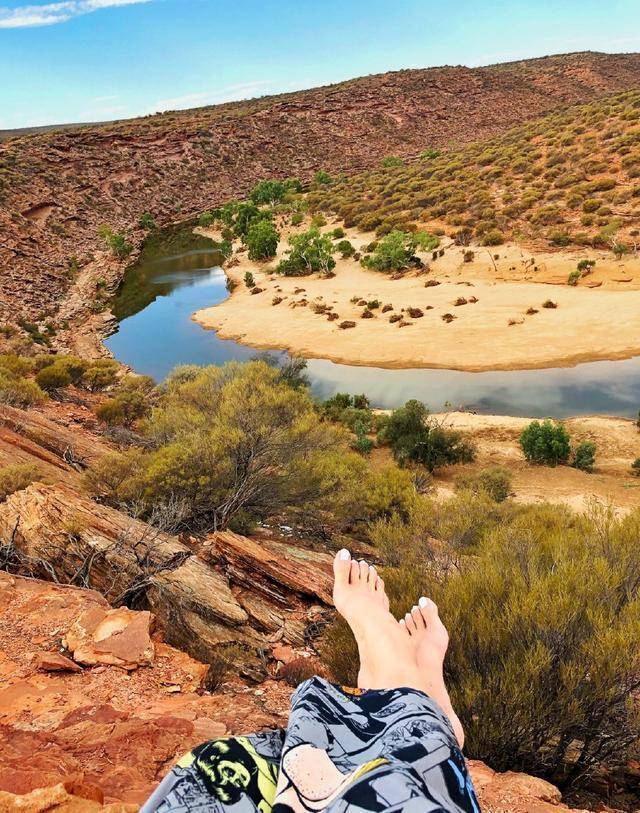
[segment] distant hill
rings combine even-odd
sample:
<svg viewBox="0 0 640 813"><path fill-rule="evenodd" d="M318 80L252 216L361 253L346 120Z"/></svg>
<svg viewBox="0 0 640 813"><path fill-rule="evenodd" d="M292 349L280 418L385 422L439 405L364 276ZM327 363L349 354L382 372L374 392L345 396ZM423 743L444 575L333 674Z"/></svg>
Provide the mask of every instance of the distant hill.
<svg viewBox="0 0 640 813"><path fill-rule="evenodd" d="M416 161L403 163L400 159L387 158L377 168L316 189L308 196L313 208L338 213L348 227L384 234L395 228L410 229L423 222L442 225L462 246L472 241L491 246L512 238L558 247L574 245L607 247L621 254L635 247L640 241L640 89L601 98L589 104L573 106L520 125L496 137L444 152L427 151Z"/></svg>
<svg viewBox="0 0 640 813"><path fill-rule="evenodd" d="M335 85L305 91L94 126L53 130L9 138L0 144L0 302L6 305L0 321L14 320L17 313L39 321L54 313L73 281L69 266L82 268L101 245L96 229L104 222L137 244L143 236L136 223L143 212L150 212L159 225L191 216L224 200L243 195L258 179L293 176L308 179L316 170L352 174L377 165L383 156L393 154L409 159L428 148L449 150L470 142L495 137L518 124L548 112L639 86L640 54L613 55L588 52L555 56L472 69L460 66L394 72L355 79Z"/></svg>

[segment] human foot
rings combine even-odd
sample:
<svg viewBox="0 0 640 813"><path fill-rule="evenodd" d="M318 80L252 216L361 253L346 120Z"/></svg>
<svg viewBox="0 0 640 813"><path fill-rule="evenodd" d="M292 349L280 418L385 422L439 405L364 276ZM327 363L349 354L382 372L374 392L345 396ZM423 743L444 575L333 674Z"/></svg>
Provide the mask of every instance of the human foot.
<svg viewBox="0 0 640 813"><path fill-rule="evenodd" d="M374 567L363 561L353 561L348 550L341 550L334 559L334 586L333 597L336 608L349 624L357 642L361 667L358 677L359 688L380 689L396 688L404 686L419 688L420 675L409 636L399 626L389 611L389 602L384 589L384 583Z"/></svg>
<svg viewBox="0 0 640 813"><path fill-rule="evenodd" d="M414 656L427 693L439 704L450 720L461 748L464 743L464 732L461 724L453 709L445 683L443 674L444 660L449 641L448 633L439 616L436 604L430 599L421 596L417 605L399 621L399 627L407 636L414 648Z"/></svg>

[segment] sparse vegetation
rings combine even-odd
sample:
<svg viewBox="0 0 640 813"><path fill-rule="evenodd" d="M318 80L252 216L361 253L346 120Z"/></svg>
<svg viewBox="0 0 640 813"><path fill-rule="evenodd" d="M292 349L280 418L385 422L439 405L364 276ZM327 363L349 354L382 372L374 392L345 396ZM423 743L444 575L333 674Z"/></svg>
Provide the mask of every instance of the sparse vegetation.
<svg viewBox="0 0 640 813"><path fill-rule="evenodd" d="M492 466L473 473L459 475L455 481L456 491L470 491L476 495L485 494L497 502L504 502L512 493L512 478L510 472L502 466Z"/></svg>
<svg viewBox="0 0 640 813"><path fill-rule="evenodd" d="M133 245L127 241L125 235L119 232L114 232L110 227L103 225L98 230L100 236L104 241L114 256L120 259L125 259L133 251Z"/></svg>
<svg viewBox="0 0 640 813"><path fill-rule="evenodd" d="M0 468L0 502L4 501L12 494L27 487L41 476L38 467L32 464L14 464Z"/></svg>

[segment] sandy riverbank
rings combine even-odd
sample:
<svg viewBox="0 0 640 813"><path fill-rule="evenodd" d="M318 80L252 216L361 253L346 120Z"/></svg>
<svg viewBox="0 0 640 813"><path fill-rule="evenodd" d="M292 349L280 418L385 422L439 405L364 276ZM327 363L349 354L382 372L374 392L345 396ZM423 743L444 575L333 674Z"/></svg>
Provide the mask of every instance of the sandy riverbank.
<svg viewBox="0 0 640 813"><path fill-rule="evenodd" d="M287 278L272 274L276 261L265 264L250 263L244 251L237 252L227 274L237 285L231 296L219 305L197 311L193 318L205 327L216 329L221 338L234 339L262 349L284 348L299 356L324 358L343 363L394 368L428 367L474 371L523 369L574 365L586 361L628 358L640 354L640 257L616 261L608 251L530 252L512 244L489 249L470 246L475 253L474 262L464 263L463 250L444 238L445 255L433 261L430 255L422 255L431 267L427 274L412 273L393 281L388 275L366 270L353 260L338 260L333 279L317 277ZM596 260L594 271L575 287L566 285L568 275L585 256ZM384 314L378 308L373 319L361 319L362 307L350 302L355 297L393 305L393 310ZM261 293L252 295L242 281L247 270L252 272ZM330 322L327 315L314 312L314 304L327 304L340 318ZM348 237L357 249L373 238L349 230ZM392 313L401 314L408 325L401 327L388 321ZM407 308L420 308L424 314L420 319L408 316ZM338 326L343 320L356 322L355 328L341 330ZM555 310L541 307L548 298L557 303ZM279 258L287 247L285 232L279 248ZM456 318L448 324L441 317L448 313ZM454 305L459 298L467 299L467 305ZM440 284L427 288L424 284L434 280ZM274 297L283 300L274 306Z"/></svg>
<svg viewBox="0 0 640 813"><path fill-rule="evenodd" d="M488 466L502 465L511 473L515 501L523 503L549 502L567 506L576 511L585 511L594 499L611 506L620 514L625 514L640 505L640 478L631 474L631 462L640 455L640 435L634 420L600 416L583 416L569 419L564 422L574 444L584 441L594 441L597 446L596 465L593 473L585 473L569 466L552 467L531 465L524 460L519 444L519 435L531 419L513 417L455 412L437 417L451 427L461 431L473 440L477 449L477 458L473 464L448 467L438 471L434 478L434 486L439 497L447 497L453 493L455 476L463 472L477 471Z"/></svg>

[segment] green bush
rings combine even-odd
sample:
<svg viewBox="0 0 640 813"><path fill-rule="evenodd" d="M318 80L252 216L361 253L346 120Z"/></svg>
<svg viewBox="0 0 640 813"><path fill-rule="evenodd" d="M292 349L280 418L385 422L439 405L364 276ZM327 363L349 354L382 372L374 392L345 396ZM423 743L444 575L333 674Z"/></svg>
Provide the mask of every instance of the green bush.
<svg viewBox="0 0 640 813"><path fill-rule="evenodd" d="M421 463L431 472L440 467L457 463L472 462L475 456L475 449L472 443L466 440L461 433L447 429L431 418L424 404L416 400L409 400L404 407L394 410L378 431L378 442L391 446L396 460L402 465L411 462Z"/></svg>
<svg viewBox="0 0 640 813"><path fill-rule="evenodd" d="M575 270L570 272L566 283L570 286L577 286L577 284L582 275L579 270Z"/></svg>
<svg viewBox="0 0 640 813"><path fill-rule="evenodd" d="M295 212L291 217L291 225L293 226L297 226L302 224L304 220L304 215L301 213Z"/></svg>
<svg viewBox="0 0 640 813"><path fill-rule="evenodd" d="M29 379L16 377L0 368L0 403L4 403L10 405L25 408L43 402L47 397L46 393L41 389L35 381Z"/></svg>
<svg viewBox="0 0 640 813"><path fill-rule="evenodd" d="M512 494L512 475L506 468L497 465L486 468L474 473L459 475L455 480L456 491L470 491L475 494L487 494L493 501L502 502Z"/></svg>
<svg viewBox="0 0 640 813"><path fill-rule="evenodd" d="M640 457L639 457L635 459L631 465L631 471L634 476L639 476L640 478Z"/></svg>
<svg viewBox="0 0 640 813"><path fill-rule="evenodd" d="M328 275L335 266L335 261L333 257L334 246L329 236L321 234L317 227L311 227L308 231L289 237L289 243L291 247L287 252L288 256L279 263L275 270L287 276L296 276L319 272Z"/></svg>
<svg viewBox="0 0 640 813"><path fill-rule="evenodd" d="M118 363L112 359L100 359L90 363L83 375L82 384L92 391L96 391L104 389L115 383L119 367Z"/></svg>
<svg viewBox="0 0 640 813"><path fill-rule="evenodd" d="M148 230L152 230L156 228L156 225L153 216L148 212L144 212L140 217L138 221L139 227Z"/></svg>
<svg viewBox="0 0 640 813"><path fill-rule="evenodd" d="M205 228L211 226L215 221L215 215L209 211L205 211L200 214L198 218L198 225Z"/></svg>
<svg viewBox="0 0 640 813"><path fill-rule="evenodd" d="M251 288L255 287L255 281L252 272L246 271L244 275L244 282L246 287L251 289Z"/></svg>
<svg viewBox="0 0 640 813"><path fill-rule="evenodd" d="M246 243L248 250L248 258L252 261L257 261L269 259L276 255L280 234L270 220L261 220L252 224L249 228L246 237Z"/></svg>
<svg viewBox="0 0 640 813"><path fill-rule="evenodd" d="M580 786L594 770L624 764L640 737L640 707L628 699L637 691L640 668L640 587L636 575L640 570L640 510L620 520L602 507L580 517L556 505L516 506L509 502L499 505L471 496L479 507L476 519L484 527L477 544L468 553L451 547L433 546L434 530L445 517L464 524L471 503L440 505L428 502L412 512L408 523L395 519L375 523L370 538L388 565L382 571L395 617L404 614L420 595L432 596L452 637L444 670L453 705L466 731L465 750L470 758L484 760L496 770L523 771L544 777L565 789ZM357 669L357 648L344 623L338 620L329 630L322 645L323 657L339 682L351 682Z"/></svg>
<svg viewBox="0 0 640 813"><path fill-rule="evenodd" d="M257 205L266 204L273 206L285 196L287 189L283 182L275 180L265 180L258 183L250 192L250 198L253 203Z"/></svg>
<svg viewBox="0 0 640 813"><path fill-rule="evenodd" d="M202 531L226 527L240 511L258 520L303 509L305 524L315 527L353 527L406 508L414 493L410 477L391 466L372 473L366 461L350 449L351 435L345 428L322 420L305 388L285 384L280 369L259 361L187 370L167 379L164 393L143 427L150 446L148 451L135 450L123 455L110 455L90 467L85 483L94 494L112 505L135 504L147 517L155 506L171 503L179 494L185 528Z"/></svg>
<svg viewBox="0 0 640 813"><path fill-rule="evenodd" d="M573 452L572 466L586 472L592 472L594 467L597 448L595 443L588 441L584 441L577 445Z"/></svg>
<svg viewBox="0 0 640 813"><path fill-rule="evenodd" d="M49 392L69 386L72 381L71 376L67 369L61 364L54 362L54 364L45 367L36 374L36 382L41 389Z"/></svg>
<svg viewBox="0 0 640 813"><path fill-rule="evenodd" d="M341 255L343 259L346 259L353 256L356 252L355 248L349 240L344 239L339 241L336 245L336 249Z"/></svg>
<svg viewBox="0 0 640 813"><path fill-rule="evenodd" d="M122 233L114 232L109 226L104 225L98 228L99 235L105 242L113 254L120 259L126 258L133 250L133 245L128 242Z"/></svg>
<svg viewBox="0 0 640 813"><path fill-rule="evenodd" d="M153 380L146 376L129 376L123 380L118 392L114 397L107 400L97 407L95 411L98 418L109 426L123 426L130 427L138 420L149 414L152 406L152 393L154 386Z"/></svg>
<svg viewBox="0 0 640 813"><path fill-rule="evenodd" d="M567 462L571 451L569 434L561 423L554 423L547 419L542 422L532 421L522 432L520 438L520 445L527 460L534 463L554 466L558 464Z"/></svg>
<svg viewBox="0 0 640 813"><path fill-rule="evenodd" d="M14 464L0 468L0 502L4 501L12 494L27 487L41 476L38 467L32 464Z"/></svg>
<svg viewBox="0 0 640 813"><path fill-rule="evenodd" d="M378 241L372 253L362 258L361 263L364 267L379 271L393 271L402 270L409 267L414 260L417 246L417 241L414 235L405 232L394 230L387 234Z"/></svg>

